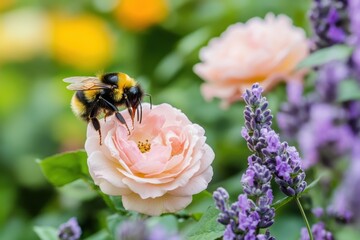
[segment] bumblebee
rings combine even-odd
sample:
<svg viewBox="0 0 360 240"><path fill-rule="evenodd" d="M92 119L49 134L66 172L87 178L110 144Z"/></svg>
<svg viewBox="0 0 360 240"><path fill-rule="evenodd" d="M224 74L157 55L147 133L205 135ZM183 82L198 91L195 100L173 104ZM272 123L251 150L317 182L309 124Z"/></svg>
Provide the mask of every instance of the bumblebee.
<svg viewBox="0 0 360 240"><path fill-rule="evenodd" d="M95 77L73 77L65 78L63 81L70 84L67 89L76 91L71 100L71 107L75 115L88 122L91 122L95 130L99 132L100 144L101 146L101 134L100 123L98 119L99 115L103 113L105 118L115 113L116 118L123 124L125 125L130 135L130 130L124 118L121 114L118 109L119 106L124 106L127 108L132 120L132 127L134 123L135 114L137 117L137 121L141 123L142 117L142 108L141 103L144 95L149 95L144 93L139 84L135 80L124 73L118 72L120 73L108 73Z"/></svg>

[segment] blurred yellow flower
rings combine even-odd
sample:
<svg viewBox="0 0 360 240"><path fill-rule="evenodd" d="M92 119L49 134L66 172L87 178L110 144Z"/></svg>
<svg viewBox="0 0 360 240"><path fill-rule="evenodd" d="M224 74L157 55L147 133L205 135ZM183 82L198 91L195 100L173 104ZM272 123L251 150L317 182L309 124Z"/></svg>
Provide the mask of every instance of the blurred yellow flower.
<svg viewBox="0 0 360 240"><path fill-rule="evenodd" d="M61 62L83 70L90 70L95 71L104 68L105 66L111 59L114 46L114 41L113 37L103 21L95 16L86 14L73 16L67 16L56 14L51 17L52 28L51 29L51 47L52 53L57 60Z"/></svg>
<svg viewBox="0 0 360 240"><path fill-rule="evenodd" d="M48 29L47 18L44 13L34 8L27 8L23 9L20 9L8 12L0 16L0 62L11 61L22 61L30 59L47 48L47 44L48 40L47 35Z"/></svg>
<svg viewBox="0 0 360 240"><path fill-rule="evenodd" d="M127 28L132 30L139 31L143 30L164 20L168 13L168 6L166 0L120 0L115 10L115 14L120 24Z"/></svg>

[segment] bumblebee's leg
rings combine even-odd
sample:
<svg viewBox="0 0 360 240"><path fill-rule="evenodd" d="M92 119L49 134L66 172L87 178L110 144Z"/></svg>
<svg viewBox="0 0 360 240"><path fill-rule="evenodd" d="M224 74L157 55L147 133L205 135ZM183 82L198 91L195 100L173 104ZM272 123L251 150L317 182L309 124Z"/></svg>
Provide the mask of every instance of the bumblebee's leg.
<svg viewBox="0 0 360 240"><path fill-rule="evenodd" d="M119 111L116 106L115 106L111 103L105 99L100 96L99 99L101 101L107 105L112 109L114 110L116 118L123 124L125 125L128 131L129 136L130 134L130 130L125 120Z"/></svg>
<svg viewBox="0 0 360 240"><path fill-rule="evenodd" d="M91 121L93 126L95 130L99 132L99 144L102 145L102 136L101 131L100 124L99 120L95 117L91 117L93 118L90 118L90 122Z"/></svg>
<svg viewBox="0 0 360 240"><path fill-rule="evenodd" d="M125 102L129 115L131 116L133 116L131 105L127 97L125 98ZM134 129L134 118L132 117L132 129Z"/></svg>
<svg viewBox="0 0 360 240"><path fill-rule="evenodd" d="M98 102L96 102L92 107L92 109L89 116L88 121L92 121L91 122L95 130L99 132L99 144L102 145L102 139L100 123L98 119L96 118L98 110L97 106L96 108Z"/></svg>
<svg viewBox="0 0 360 240"><path fill-rule="evenodd" d="M119 111L118 111L116 112L115 113L116 118L121 122L121 123L125 125L128 131L129 136L130 134L130 129L128 127L128 125L127 125L125 120Z"/></svg>

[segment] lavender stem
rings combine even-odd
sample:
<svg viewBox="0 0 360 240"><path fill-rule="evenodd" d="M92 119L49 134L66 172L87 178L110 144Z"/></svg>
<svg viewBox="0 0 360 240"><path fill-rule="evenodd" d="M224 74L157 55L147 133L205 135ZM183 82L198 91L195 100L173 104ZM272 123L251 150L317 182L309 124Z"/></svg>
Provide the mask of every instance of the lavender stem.
<svg viewBox="0 0 360 240"><path fill-rule="evenodd" d="M305 223L309 234L310 240L314 240L313 237L312 233L308 220L301 204L300 199L299 201L299 196L297 196L295 197L296 201L296 202L299 208Z"/></svg>

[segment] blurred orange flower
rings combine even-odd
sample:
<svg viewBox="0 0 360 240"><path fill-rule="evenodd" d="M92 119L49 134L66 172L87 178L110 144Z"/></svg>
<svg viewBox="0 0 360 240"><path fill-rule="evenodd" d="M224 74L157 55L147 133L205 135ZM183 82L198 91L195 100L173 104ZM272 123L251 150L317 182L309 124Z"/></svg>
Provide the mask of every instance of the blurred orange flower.
<svg viewBox="0 0 360 240"><path fill-rule="evenodd" d="M54 57L61 62L83 70L97 70L105 67L106 64L111 60L114 43L113 37L103 21L95 16L87 14L72 16L67 16L56 14L51 17L52 28L51 37L51 47Z"/></svg>
<svg viewBox="0 0 360 240"><path fill-rule="evenodd" d="M12 6L15 2L15 0L1 0L0 3L0 11L1 11L8 8L8 7Z"/></svg>
<svg viewBox="0 0 360 240"><path fill-rule="evenodd" d="M127 28L132 30L139 31L143 30L164 20L168 13L168 6L166 0L120 0L115 10L115 14L120 24Z"/></svg>

